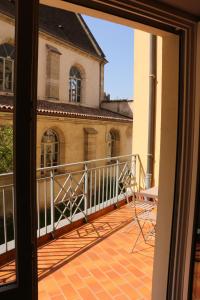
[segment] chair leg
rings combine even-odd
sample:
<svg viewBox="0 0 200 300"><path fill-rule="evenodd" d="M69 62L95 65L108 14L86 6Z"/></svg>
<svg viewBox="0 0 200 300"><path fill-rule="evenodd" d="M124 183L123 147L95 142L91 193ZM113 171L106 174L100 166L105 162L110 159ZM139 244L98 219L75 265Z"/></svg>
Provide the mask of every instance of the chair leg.
<svg viewBox="0 0 200 300"><path fill-rule="evenodd" d="M153 246L149 241L149 237L154 237L155 239L155 235L156 227L153 223L152 226L152 230L149 231L148 234L147 238L145 243L151 246Z"/></svg>
<svg viewBox="0 0 200 300"><path fill-rule="evenodd" d="M146 239L144 234L143 231L144 226L146 223L144 220L142 227L139 220L137 218L137 222L141 232L143 238L145 243L146 243Z"/></svg>
<svg viewBox="0 0 200 300"><path fill-rule="evenodd" d="M143 231L142 231L145 224L145 221L141 227L141 223L140 225L139 220L137 220L137 221L139 228L140 231L134 244L132 248L131 253L133 253L135 247L138 241L140 236L142 235L144 240L145 240L144 236Z"/></svg>
<svg viewBox="0 0 200 300"><path fill-rule="evenodd" d="M141 231L138 235L136 240L132 248L131 252L132 254L134 250L138 241L141 234Z"/></svg>

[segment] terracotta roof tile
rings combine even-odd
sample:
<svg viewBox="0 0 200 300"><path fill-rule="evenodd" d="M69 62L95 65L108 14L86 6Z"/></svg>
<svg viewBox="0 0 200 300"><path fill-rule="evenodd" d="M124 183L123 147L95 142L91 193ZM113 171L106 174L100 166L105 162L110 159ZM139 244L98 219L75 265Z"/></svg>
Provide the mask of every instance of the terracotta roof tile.
<svg viewBox="0 0 200 300"><path fill-rule="evenodd" d="M132 122L132 119L121 115L117 113L111 112L103 109L97 108L86 107L78 105L71 104L65 103L61 103L44 100L38 100L38 106L37 110L39 115L60 116L75 118L74 117L85 119L94 119L109 120L123 122ZM0 111L12 111L13 109L13 101L14 97L1 95L0 98Z"/></svg>

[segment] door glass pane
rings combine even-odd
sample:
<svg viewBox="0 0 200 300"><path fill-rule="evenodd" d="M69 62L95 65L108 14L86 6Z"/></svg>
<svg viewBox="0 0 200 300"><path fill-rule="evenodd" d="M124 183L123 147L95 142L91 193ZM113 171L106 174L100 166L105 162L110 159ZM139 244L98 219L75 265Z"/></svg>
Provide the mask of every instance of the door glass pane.
<svg viewBox="0 0 200 300"><path fill-rule="evenodd" d="M15 199L14 192L13 169L13 155L15 150L13 147L13 105L14 107L13 98L14 94L12 93L15 50L15 1L1 1L0 10L0 286L16 280L15 257L15 220L16 222L15 213Z"/></svg>
<svg viewBox="0 0 200 300"><path fill-rule="evenodd" d="M169 207L174 194L169 184L173 178L165 174L174 174L174 163L176 155L176 134L172 136L169 131L176 133L177 117L177 86L178 70L177 63L171 60L168 61L169 70L162 67L164 53L162 37L157 37L158 56L155 61L159 62L158 71L150 72L150 34L127 26L79 14L66 10L67 4L58 8L54 6L40 4L40 26L41 34L39 35L38 106L42 107L38 113L37 125L38 143L45 143L43 173L39 169L37 175L38 229L38 237L50 243L38 248L39 298L72 298L77 299L88 298L151 299L152 276L153 272L157 204ZM52 50L60 53L59 99L47 100L43 84L48 84L45 68L47 63L46 50L47 40ZM147 153L149 124L148 117L150 111L155 111L155 124L154 128L155 144L151 153ZM163 97L162 81L168 71L175 85L173 97ZM155 83L158 90L155 109L148 106L149 77L156 78ZM135 202L134 193L153 187L155 188L147 193L153 201L147 202L145 194L141 194ZM170 193L158 199L158 185L162 182ZM43 141L44 130L56 131L57 140L50 139L49 133ZM41 166L41 146L37 145L37 166ZM167 210L167 214L162 221L170 225L172 212ZM70 231L73 227L87 221L90 217L95 221ZM108 207L110 212L100 219L95 220L93 218L102 214ZM172 128L170 130L159 131L163 122ZM114 207L118 207L118 200L123 206L122 210L111 211ZM137 112L133 123L133 98ZM152 166L151 175L147 169L150 157ZM165 249L164 266L170 249ZM119 134L106 138L111 130ZM138 97L136 102L133 97L133 83L135 92ZM161 109L167 113L161 122ZM117 154L119 158L114 161L111 157ZM167 161L168 152L172 154L169 161ZM61 238L51 239L61 233ZM52 34L52 27L56 35L55 40ZM74 104L69 102L79 102L79 106ZM165 236L165 232L161 232L160 236ZM160 165L166 166L161 171ZM125 227L120 231L118 226ZM45 37L43 33L45 23ZM159 191L164 188L159 186ZM136 130L132 129L133 124Z"/></svg>

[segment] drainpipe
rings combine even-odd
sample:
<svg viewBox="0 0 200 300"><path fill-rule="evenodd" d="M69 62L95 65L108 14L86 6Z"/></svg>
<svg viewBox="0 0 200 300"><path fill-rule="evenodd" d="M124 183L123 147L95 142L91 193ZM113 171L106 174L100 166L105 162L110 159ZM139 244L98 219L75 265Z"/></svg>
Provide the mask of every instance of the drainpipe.
<svg viewBox="0 0 200 300"><path fill-rule="evenodd" d="M155 119L156 97L156 69L157 65L156 61L157 57L157 39L155 35L150 35L150 57L149 78L149 107L148 112L149 110L148 121L148 136L147 157L147 165L145 183L145 187L149 189L152 185L153 171L154 163L154 159L155 137Z"/></svg>
<svg viewBox="0 0 200 300"><path fill-rule="evenodd" d="M101 104L104 99L104 68L105 62L101 62L99 66L99 70L100 74L99 79L99 101L100 99L99 103L100 108L101 106Z"/></svg>

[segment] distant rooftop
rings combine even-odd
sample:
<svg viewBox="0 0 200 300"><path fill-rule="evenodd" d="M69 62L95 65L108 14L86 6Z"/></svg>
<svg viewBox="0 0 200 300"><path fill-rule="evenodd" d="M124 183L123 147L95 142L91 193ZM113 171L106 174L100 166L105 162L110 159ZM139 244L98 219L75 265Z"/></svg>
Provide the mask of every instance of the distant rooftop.
<svg viewBox="0 0 200 300"><path fill-rule="evenodd" d="M111 99L109 100L105 100L101 101L104 103L108 103L109 101L109 103L116 102L132 102L135 100L125 99Z"/></svg>

